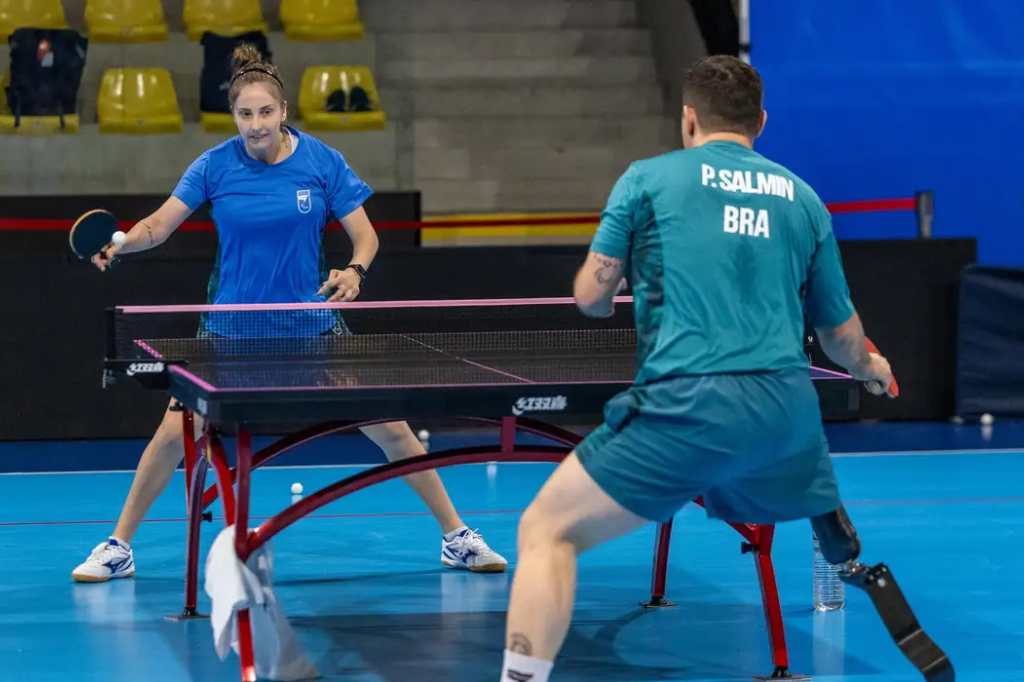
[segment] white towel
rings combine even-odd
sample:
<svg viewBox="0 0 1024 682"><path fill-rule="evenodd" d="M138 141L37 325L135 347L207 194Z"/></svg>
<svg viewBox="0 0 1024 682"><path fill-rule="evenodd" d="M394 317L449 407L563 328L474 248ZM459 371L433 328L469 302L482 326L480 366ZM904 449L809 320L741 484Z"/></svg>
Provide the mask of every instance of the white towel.
<svg viewBox="0 0 1024 682"><path fill-rule="evenodd" d="M231 648L237 654L239 650L236 611L249 608L256 673L259 679L286 682L319 678L319 672L298 641L273 590L273 552L269 542L264 545L243 564L234 549L235 527L230 526L219 533L207 557L205 576L205 591L212 601L211 620L216 651L222 662Z"/></svg>

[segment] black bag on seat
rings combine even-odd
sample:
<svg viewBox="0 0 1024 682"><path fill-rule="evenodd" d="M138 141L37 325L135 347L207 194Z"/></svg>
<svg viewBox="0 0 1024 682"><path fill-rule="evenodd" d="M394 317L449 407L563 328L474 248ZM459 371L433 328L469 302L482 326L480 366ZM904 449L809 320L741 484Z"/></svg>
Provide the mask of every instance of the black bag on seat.
<svg viewBox="0 0 1024 682"><path fill-rule="evenodd" d="M88 39L73 30L21 28L14 31L9 37L10 53L10 82L6 94L8 106L15 119L15 126L20 125L20 116L60 116L63 128L63 116L74 114L77 109L77 97L85 64L88 47Z"/></svg>
<svg viewBox="0 0 1024 682"><path fill-rule="evenodd" d="M374 110L368 94L365 89L358 85L352 87L349 96L349 110L353 112L369 112Z"/></svg>

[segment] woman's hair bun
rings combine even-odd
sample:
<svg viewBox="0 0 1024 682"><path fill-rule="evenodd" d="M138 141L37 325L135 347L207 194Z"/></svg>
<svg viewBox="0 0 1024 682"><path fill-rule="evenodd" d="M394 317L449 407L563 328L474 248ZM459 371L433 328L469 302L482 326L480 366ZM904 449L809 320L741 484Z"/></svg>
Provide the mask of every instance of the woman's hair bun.
<svg viewBox="0 0 1024 682"><path fill-rule="evenodd" d="M253 45L248 43L244 43L237 46L233 52L232 59L232 70L236 72L244 68L260 64L263 62L262 56L258 49Z"/></svg>

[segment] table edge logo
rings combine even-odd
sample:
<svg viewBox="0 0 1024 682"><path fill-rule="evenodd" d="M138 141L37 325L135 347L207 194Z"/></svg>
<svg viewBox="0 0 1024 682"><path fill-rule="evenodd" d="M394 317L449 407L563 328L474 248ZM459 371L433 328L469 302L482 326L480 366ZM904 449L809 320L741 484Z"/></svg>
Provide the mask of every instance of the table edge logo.
<svg viewBox="0 0 1024 682"><path fill-rule="evenodd" d="M137 374L145 374L162 373L165 368L164 362L145 362L143 363L131 363L128 367L126 371L127 376L133 376Z"/></svg>
<svg viewBox="0 0 1024 682"><path fill-rule="evenodd" d="M531 397L519 398L512 407L512 414L516 416L520 416L528 412L543 412L564 411L567 407L567 398L561 394L557 396Z"/></svg>

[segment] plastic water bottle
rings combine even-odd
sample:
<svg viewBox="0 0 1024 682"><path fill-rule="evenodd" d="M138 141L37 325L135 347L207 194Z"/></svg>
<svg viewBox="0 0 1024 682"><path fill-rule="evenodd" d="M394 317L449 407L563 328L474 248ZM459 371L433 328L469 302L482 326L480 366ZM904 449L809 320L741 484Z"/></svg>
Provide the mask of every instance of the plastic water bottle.
<svg viewBox="0 0 1024 682"><path fill-rule="evenodd" d="M816 610L823 612L839 610L844 607L844 585L839 576L840 567L830 564L822 554L820 544L816 535L812 532L814 552L814 567L813 571L814 587L814 605Z"/></svg>

